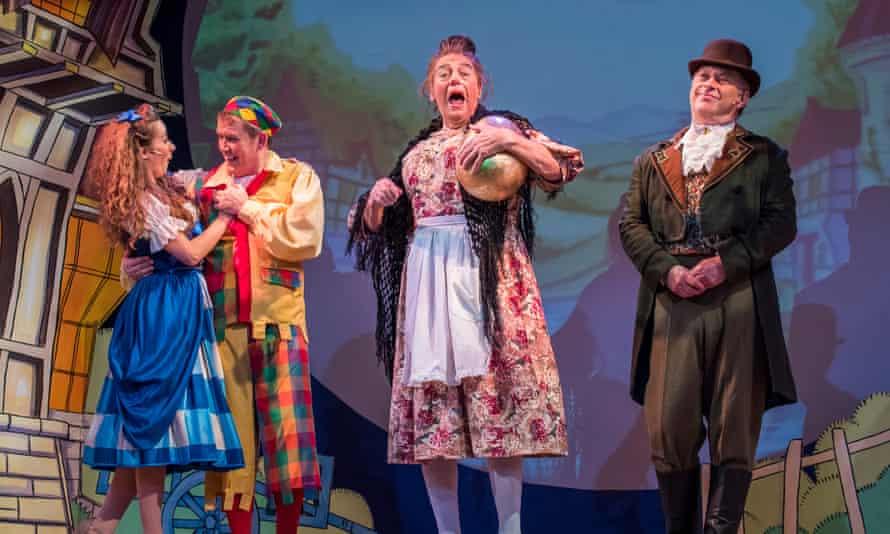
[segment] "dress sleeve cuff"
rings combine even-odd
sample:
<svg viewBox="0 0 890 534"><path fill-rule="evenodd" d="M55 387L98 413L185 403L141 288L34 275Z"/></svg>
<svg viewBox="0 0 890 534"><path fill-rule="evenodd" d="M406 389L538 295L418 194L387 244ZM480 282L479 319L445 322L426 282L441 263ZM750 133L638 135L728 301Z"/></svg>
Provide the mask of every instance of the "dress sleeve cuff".
<svg viewBox="0 0 890 534"><path fill-rule="evenodd" d="M578 149L570 146L555 142L539 131L530 128L526 133L528 137L544 145L553 155L560 167L561 180L543 180L551 184L563 184L573 180L584 168L584 164L582 152Z"/></svg>

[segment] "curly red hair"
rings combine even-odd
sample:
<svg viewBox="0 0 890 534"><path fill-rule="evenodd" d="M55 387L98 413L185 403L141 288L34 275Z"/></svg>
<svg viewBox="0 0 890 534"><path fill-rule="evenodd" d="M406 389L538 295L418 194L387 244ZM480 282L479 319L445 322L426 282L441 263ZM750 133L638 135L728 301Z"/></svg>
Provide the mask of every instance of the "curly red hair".
<svg viewBox="0 0 890 534"><path fill-rule="evenodd" d="M150 176L140 157L140 150L148 148L156 134L152 124L159 121L160 117L150 104L142 104L134 110L143 118L136 121L113 121L100 128L95 139L87 166L85 176L96 184L97 195L101 202L99 223L113 243L132 248L136 240L145 233L145 208L140 196L152 189L160 192L160 199L169 205L173 216L187 220L191 220L191 215L184 206L187 198L164 178Z"/></svg>

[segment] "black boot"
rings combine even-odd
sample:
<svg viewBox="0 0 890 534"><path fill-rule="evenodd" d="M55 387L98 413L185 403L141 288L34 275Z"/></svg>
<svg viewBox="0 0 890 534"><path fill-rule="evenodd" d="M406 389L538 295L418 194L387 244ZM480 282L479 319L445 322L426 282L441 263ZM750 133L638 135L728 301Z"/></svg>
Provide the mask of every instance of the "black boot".
<svg viewBox="0 0 890 534"><path fill-rule="evenodd" d="M744 468L720 466L711 466L710 486L707 513L705 521L705 534L737 534L740 522L742 521L746 499L751 480L751 472Z"/></svg>
<svg viewBox="0 0 890 534"><path fill-rule="evenodd" d="M669 472L656 472L657 476L665 522L665 534L696 534L701 532L700 496L700 469L697 467L689 470Z"/></svg>

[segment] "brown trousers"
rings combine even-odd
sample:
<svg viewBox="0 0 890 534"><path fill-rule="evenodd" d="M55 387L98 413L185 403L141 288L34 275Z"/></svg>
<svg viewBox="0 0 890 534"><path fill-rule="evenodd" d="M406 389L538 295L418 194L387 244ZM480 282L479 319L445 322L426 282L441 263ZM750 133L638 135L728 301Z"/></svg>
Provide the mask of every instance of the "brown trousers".
<svg viewBox="0 0 890 534"><path fill-rule="evenodd" d="M656 470L663 473L693 469L699 465L698 454L706 436L709 440L711 464L750 470L753 464L766 397L767 370L751 284L746 281L730 285L722 284L693 299L682 299L664 288L656 294L649 378L644 399L644 414L649 435L652 458Z"/></svg>

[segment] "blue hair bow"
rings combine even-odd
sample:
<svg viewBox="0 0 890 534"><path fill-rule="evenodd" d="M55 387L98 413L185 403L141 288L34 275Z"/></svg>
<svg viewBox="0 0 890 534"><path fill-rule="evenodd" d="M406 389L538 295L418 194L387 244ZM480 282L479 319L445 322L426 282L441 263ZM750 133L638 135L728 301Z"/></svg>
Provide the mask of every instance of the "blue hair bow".
<svg viewBox="0 0 890 534"><path fill-rule="evenodd" d="M133 109L131 109L120 113L116 118L116 122L135 122L143 119L143 117Z"/></svg>

